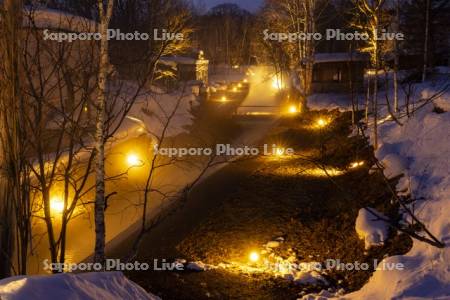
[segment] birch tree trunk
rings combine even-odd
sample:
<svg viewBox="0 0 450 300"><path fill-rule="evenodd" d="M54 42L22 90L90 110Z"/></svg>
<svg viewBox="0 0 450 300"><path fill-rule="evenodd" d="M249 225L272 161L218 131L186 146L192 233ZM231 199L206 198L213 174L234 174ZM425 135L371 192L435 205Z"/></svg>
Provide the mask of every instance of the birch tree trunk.
<svg viewBox="0 0 450 300"><path fill-rule="evenodd" d="M114 4L114 0L108 0L106 6L106 11L102 0L98 0L98 5L100 21L100 32L102 36L100 44L100 57L98 83L97 112L96 129L96 166L95 170L96 174L95 214L95 231L96 237L94 255L94 262L104 264L105 262L105 237L106 233L105 222L105 168L104 164L105 158L105 112L107 93L107 82L109 63L107 32Z"/></svg>
<svg viewBox="0 0 450 300"><path fill-rule="evenodd" d="M307 99L311 92L315 50L315 44L313 39L308 39L304 41L298 38L297 47L297 60L294 60L290 63L293 63L292 70L295 70L299 64L301 65L299 77L301 92L300 104L303 109L307 109ZM291 27L296 28L296 32L311 33L315 33L316 29L316 18L315 14L316 4L316 0L304 0L302 1L294 1L291 3L288 1L284 4L290 16L291 22Z"/></svg>
<svg viewBox="0 0 450 300"><path fill-rule="evenodd" d="M373 123L373 132L374 148L378 149L378 75L378 71L382 64L381 56L382 46L377 36L381 26L384 0L368 1L370 0L358 0L356 3L358 9L366 19L366 21L355 25L362 29L367 31L371 37L367 44L366 51L370 53L371 57L371 62L374 68L373 91L372 103ZM368 79L368 93L370 90L370 76ZM368 105L366 105L366 122L368 118L368 110L367 112ZM366 100L370 99L368 96Z"/></svg>
<svg viewBox="0 0 450 300"><path fill-rule="evenodd" d="M373 130L374 146L375 150L378 149L378 68L379 70L378 63L378 53L377 55L375 64L375 68L376 72L373 83L374 84L373 89L373 108L372 106L373 112Z"/></svg>

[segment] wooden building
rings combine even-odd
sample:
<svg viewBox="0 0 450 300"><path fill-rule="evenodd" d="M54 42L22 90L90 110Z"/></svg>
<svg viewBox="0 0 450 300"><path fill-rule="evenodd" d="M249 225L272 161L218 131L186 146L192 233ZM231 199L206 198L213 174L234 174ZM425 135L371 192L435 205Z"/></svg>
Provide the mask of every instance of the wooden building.
<svg viewBox="0 0 450 300"><path fill-rule="evenodd" d="M312 85L312 93L350 93L350 80L352 83L354 91L362 91L364 84L364 70L368 64L369 58L368 56L360 53L317 53L314 58Z"/></svg>
<svg viewBox="0 0 450 300"><path fill-rule="evenodd" d="M160 60L160 64L164 66L169 67L172 69L178 82L198 81L207 84L208 82L208 77L209 61L204 58L203 51L199 51L195 57L183 56L178 56L162 57ZM162 66L159 67L163 68Z"/></svg>

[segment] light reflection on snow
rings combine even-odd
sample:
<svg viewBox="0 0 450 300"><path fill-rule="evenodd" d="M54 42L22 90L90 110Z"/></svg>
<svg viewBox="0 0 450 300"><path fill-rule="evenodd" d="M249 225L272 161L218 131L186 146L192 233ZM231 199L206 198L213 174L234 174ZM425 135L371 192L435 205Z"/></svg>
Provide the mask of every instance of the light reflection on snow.
<svg viewBox="0 0 450 300"><path fill-rule="evenodd" d="M26 278L22 278L22 279L15 280L4 285L0 286L0 294L4 295L2 296L7 296L7 294L13 294L17 293L20 289L26 285L27 280Z"/></svg>

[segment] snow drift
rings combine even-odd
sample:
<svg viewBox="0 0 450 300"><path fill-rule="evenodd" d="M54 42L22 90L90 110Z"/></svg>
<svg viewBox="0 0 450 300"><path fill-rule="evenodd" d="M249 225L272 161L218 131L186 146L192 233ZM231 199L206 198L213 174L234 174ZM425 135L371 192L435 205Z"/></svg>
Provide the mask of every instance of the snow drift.
<svg viewBox="0 0 450 300"><path fill-rule="evenodd" d="M144 300L158 300L160 298L150 294L136 284L129 280L120 272L107 272L103 273L65 274L33 276L20 276L8 278L0 281L0 298L6 300L38 300L43 299L88 300L92 299L99 300L103 299L112 300L133 300L137 299Z"/></svg>
<svg viewBox="0 0 450 300"><path fill-rule="evenodd" d="M359 211L355 226L356 231L359 237L365 241L365 249L367 250L374 246L382 246L388 237L388 226L383 220L377 219L375 215L385 218L381 213L372 208L361 208Z"/></svg>
<svg viewBox="0 0 450 300"><path fill-rule="evenodd" d="M418 199L415 204L415 211L418 217L436 237L447 245L443 250L419 241L415 240L412 249L405 255L393 256L383 260L388 263L401 263L405 266L404 270L377 270L369 281L361 290L348 295L344 298L362 299L450 299L450 252L448 245L450 238L450 170L450 107L450 96L448 92L436 99L434 105L430 103L414 114L403 126L399 126L393 122L386 122L380 126L380 134L381 146L376 153L377 158L383 162L385 175L391 176L401 172L403 175L396 189L404 194L410 194L414 199ZM421 93L423 98L434 93L432 87L424 87ZM447 111L441 113L433 111L435 104Z"/></svg>

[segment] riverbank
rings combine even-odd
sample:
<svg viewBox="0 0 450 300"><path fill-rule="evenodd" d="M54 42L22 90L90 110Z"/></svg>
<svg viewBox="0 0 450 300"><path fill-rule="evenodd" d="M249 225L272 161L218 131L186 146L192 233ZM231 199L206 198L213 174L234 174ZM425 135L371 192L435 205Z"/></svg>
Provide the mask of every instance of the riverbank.
<svg viewBox="0 0 450 300"><path fill-rule="evenodd" d="M217 268L201 272L183 271L179 272L155 271L126 273L130 279L165 299L221 299L225 298L246 299L272 299L276 298L295 299L303 294L328 289L332 291L342 290L346 292L357 290L369 279L373 271L373 262L369 270L332 270L322 274L328 285L312 284L297 284L281 276L274 276L265 272L243 272L241 268L223 268L224 265L248 265L248 255L254 249L259 249L269 241L279 238L280 243L270 252L277 257L292 257L301 262L322 262L330 258L346 262L371 262L381 260L384 256L405 253L411 246L410 239L392 232L391 237L383 246L367 252L364 248L364 242L359 239L354 228L357 214L360 208L370 206L393 218L397 215L398 208L390 202L389 190L378 174L369 174L369 169L374 159L372 149L367 142L359 137L349 137L350 119L348 114L321 111L309 113L300 117L282 119L266 136L262 143L273 143L294 148L296 154L291 157L284 156L262 157L228 166L198 186L184 208L165 220L146 237L137 260L151 262L155 259L171 261L181 258L191 261L198 261ZM323 127L317 123L320 118L327 122ZM364 162L358 167L354 167L354 162Z"/></svg>

